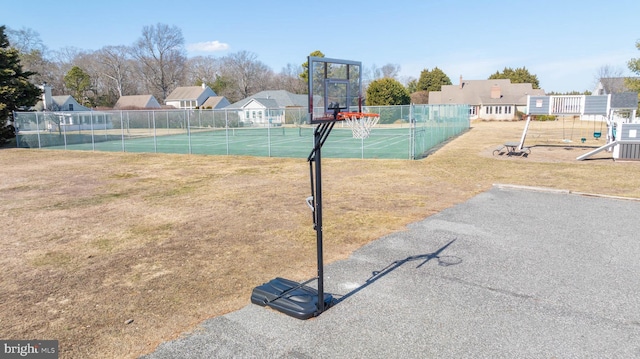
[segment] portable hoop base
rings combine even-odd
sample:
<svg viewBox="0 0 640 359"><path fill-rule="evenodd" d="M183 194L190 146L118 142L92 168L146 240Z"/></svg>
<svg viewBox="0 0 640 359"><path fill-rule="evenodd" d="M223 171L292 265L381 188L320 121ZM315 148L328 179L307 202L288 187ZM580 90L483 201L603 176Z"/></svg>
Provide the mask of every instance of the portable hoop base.
<svg viewBox="0 0 640 359"><path fill-rule="evenodd" d="M268 306L290 316L300 319L307 319L319 315L334 304L333 295L324 293L324 279L322 217L322 197L321 150L324 143L328 137L335 124L339 119L335 116L315 120L316 127L314 131L314 147L308 158L310 172L311 196L306 198L307 205L311 208L314 228L316 232L317 276L305 282L301 283L278 277L253 289L251 299L252 303L263 306ZM306 285L313 281L317 281L317 290Z"/></svg>
<svg viewBox="0 0 640 359"><path fill-rule="evenodd" d="M320 314L318 305L319 295L316 289L306 286L305 283L301 283L278 277L253 289L251 297L251 303L263 306L267 306L293 317L299 319L305 320ZM333 298L331 294L324 294L324 304L322 307L327 308L331 305Z"/></svg>

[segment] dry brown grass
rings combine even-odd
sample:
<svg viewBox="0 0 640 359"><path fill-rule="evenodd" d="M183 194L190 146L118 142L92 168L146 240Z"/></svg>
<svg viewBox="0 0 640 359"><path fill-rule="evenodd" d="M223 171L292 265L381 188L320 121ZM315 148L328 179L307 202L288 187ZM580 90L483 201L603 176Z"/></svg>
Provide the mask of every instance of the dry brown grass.
<svg viewBox="0 0 640 359"><path fill-rule="evenodd" d="M300 280L315 276L315 242L311 214L303 200L309 195L309 165L302 159L84 152L7 149L0 151L2 174L0 214L3 223L0 265L3 271L0 284L0 338L60 340L61 358L132 358L154 350L158 344L195 328L200 321L247 306L252 288L278 275ZM474 122L471 130L422 161L323 159L325 262L341 259L363 244L468 199L498 183L539 186L610 195L640 198L640 162L616 163L606 154L596 156L601 159L578 162L574 158L588 149L567 146L564 142L531 135L530 140L561 147L534 147L529 158L493 156L491 151L502 142L519 139L524 122ZM559 126L560 122L535 124L539 131Z"/></svg>

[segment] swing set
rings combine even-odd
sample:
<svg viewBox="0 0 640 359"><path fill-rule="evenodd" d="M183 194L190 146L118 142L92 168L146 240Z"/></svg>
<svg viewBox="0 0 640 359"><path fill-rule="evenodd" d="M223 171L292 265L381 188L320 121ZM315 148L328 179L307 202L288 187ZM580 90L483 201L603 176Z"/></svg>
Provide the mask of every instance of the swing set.
<svg viewBox="0 0 640 359"><path fill-rule="evenodd" d="M628 122L635 118L638 101L637 93L622 93L620 94L599 95L545 96L528 96L527 100L526 123L518 148L523 148L531 120L535 116L546 116L550 115L563 117L573 116L573 121L569 140L566 136L564 119L562 125L562 132L563 142L571 142L576 124L576 118L583 122L585 116L594 117L592 134L594 139L606 138L606 144L576 159L582 160L603 150L614 151L614 159L619 150L624 147L630 153L628 157L640 157L640 138L635 139L635 133ZM622 128L628 129L633 137L625 139L623 144L620 139L616 140L616 128L619 133ZM587 137L584 127L581 126L580 141L585 144ZM604 119L600 121L595 120L598 116ZM600 122L599 129L596 122ZM606 122L606 130L604 127Z"/></svg>
<svg viewBox="0 0 640 359"><path fill-rule="evenodd" d="M593 138L597 140L601 138L602 136L602 128L605 121L598 121L600 122L600 126L599 130L596 130L596 121L593 121ZM585 143L587 141L587 137L583 134L583 130L581 128L581 143ZM575 117L574 120L575 122Z"/></svg>

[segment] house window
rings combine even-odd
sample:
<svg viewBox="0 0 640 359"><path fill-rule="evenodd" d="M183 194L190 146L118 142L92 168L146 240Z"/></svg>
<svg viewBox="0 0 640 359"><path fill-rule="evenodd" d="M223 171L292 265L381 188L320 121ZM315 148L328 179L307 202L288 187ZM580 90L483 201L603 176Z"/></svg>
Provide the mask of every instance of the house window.
<svg viewBox="0 0 640 359"><path fill-rule="evenodd" d="M258 118L261 119L262 119L263 115L263 112L262 111L258 111Z"/></svg>
<svg viewBox="0 0 640 359"><path fill-rule="evenodd" d="M486 109L486 114L492 114L493 107L492 106L488 106L484 109Z"/></svg>
<svg viewBox="0 0 640 359"><path fill-rule="evenodd" d="M186 109L191 109L196 107L197 100L181 100L180 103L181 108Z"/></svg>
<svg viewBox="0 0 640 359"><path fill-rule="evenodd" d="M512 109L511 106L505 106L505 112L506 114L510 114L512 113Z"/></svg>
<svg viewBox="0 0 640 359"><path fill-rule="evenodd" d="M69 105L69 111L74 111L73 106L73 104L69 104L68 107Z"/></svg>
<svg viewBox="0 0 640 359"><path fill-rule="evenodd" d="M252 111L252 118L255 119L256 119L256 111Z"/></svg>
<svg viewBox="0 0 640 359"><path fill-rule="evenodd" d="M496 114L502 114L502 106L496 106Z"/></svg>
<svg viewBox="0 0 640 359"><path fill-rule="evenodd" d="M250 117L250 112L247 110L245 113L245 118L247 121Z"/></svg>
<svg viewBox="0 0 640 359"><path fill-rule="evenodd" d="M477 107L475 106L470 106L469 110L469 114L473 116L477 115Z"/></svg>

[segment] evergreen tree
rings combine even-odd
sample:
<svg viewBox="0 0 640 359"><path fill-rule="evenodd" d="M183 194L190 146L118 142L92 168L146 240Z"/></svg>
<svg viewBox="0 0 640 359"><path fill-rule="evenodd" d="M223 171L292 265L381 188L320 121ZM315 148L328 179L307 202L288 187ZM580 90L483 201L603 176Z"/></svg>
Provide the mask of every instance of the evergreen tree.
<svg viewBox="0 0 640 359"><path fill-rule="evenodd" d="M309 65L308 61L306 61L302 64L303 70L303 72L299 75L301 79L305 81L305 83L307 83L309 78ZM325 57L325 56L321 51L317 50L312 52L309 56L316 57Z"/></svg>
<svg viewBox="0 0 640 359"><path fill-rule="evenodd" d="M420 77L417 84L417 91L441 91L442 85L451 85L452 83L450 79L442 70L436 67L432 70L424 69L421 73Z"/></svg>
<svg viewBox="0 0 640 359"><path fill-rule="evenodd" d="M505 67L502 72L497 71L488 78L491 79L510 79L511 83L531 83L534 90L535 89L539 89L539 81L536 75L531 74L525 67L519 68L514 69Z"/></svg>
<svg viewBox="0 0 640 359"><path fill-rule="evenodd" d="M73 66L70 70L64 77L64 82L66 87L71 91L72 91L73 97L83 105L91 105L88 99L87 94L91 89L91 79L90 75L83 70L77 66Z"/></svg>
<svg viewBox="0 0 640 359"><path fill-rule="evenodd" d="M394 79L390 78L381 78L383 79L374 80L367 89L367 97L366 104L369 106L405 105L410 104L410 96L408 91L401 83Z"/></svg>
<svg viewBox="0 0 640 359"><path fill-rule="evenodd" d="M23 107L33 106L38 101L41 91L38 87L30 83L28 78L35 73L23 71L19 56L19 51L11 47L5 32L6 26L0 26L0 144L6 142L6 140L15 136L15 131L13 115L13 111L17 110Z"/></svg>
<svg viewBox="0 0 640 359"><path fill-rule="evenodd" d="M640 98L640 79L636 78L625 78L625 86L630 90L639 93L639 100ZM634 73L640 75L640 58L633 58L628 61L627 65L629 69ZM638 40L635 45L638 50L640 50L640 40ZM640 101L637 109L640 110Z"/></svg>

